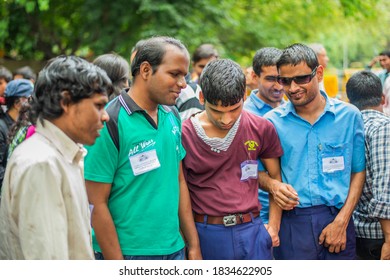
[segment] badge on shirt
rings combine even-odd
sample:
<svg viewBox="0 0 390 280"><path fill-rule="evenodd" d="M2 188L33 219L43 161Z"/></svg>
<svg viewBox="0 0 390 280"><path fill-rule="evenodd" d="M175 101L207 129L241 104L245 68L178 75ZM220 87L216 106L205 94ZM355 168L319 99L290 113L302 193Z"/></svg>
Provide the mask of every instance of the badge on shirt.
<svg viewBox="0 0 390 280"><path fill-rule="evenodd" d="M326 157L322 158L322 162L323 170L324 173L332 173L336 171L340 171L345 169L344 162L344 157L342 156L336 156L334 157Z"/></svg>
<svg viewBox="0 0 390 280"><path fill-rule="evenodd" d="M247 160L241 163L241 173L242 173L241 177L241 181L246 181L250 179L257 179L258 177L258 162L255 160Z"/></svg>
<svg viewBox="0 0 390 280"><path fill-rule="evenodd" d="M150 171L156 169L160 167L160 163L157 156L156 150L152 150L145 152L134 155L129 157L130 162L133 172L134 176L136 176Z"/></svg>

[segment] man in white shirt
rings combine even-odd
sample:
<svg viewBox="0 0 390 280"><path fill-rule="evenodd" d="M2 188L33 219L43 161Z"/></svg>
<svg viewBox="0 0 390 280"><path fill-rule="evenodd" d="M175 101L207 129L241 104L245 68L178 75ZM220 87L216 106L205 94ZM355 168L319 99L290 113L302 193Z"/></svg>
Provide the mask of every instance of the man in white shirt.
<svg viewBox="0 0 390 280"><path fill-rule="evenodd" d="M109 118L104 108L108 101L107 94L111 85L111 81L102 69L80 58L73 56L61 56L51 60L40 73L35 86L30 114L31 122L36 124L36 133L16 147L8 163L4 179L0 209L0 259L94 259L91 240L90 212L83 175L83 160L85 153L82 144L93 145L103 124Z"/></svg>

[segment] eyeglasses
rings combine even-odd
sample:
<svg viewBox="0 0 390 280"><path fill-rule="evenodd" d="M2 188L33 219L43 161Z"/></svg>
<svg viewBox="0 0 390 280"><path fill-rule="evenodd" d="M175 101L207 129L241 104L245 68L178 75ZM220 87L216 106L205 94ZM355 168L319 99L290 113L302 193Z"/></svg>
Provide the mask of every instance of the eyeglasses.
<svg viewBox="0 0 390 280"><path fill-rule="evenodd" d="M317 67L315 67L311 73L312 74L298 76L292 77L291 78L287 77L283 77L279 76L278 79L278 83L282 85L283 86L290 86L293 80L296 84L300 85L309 83L316 74Z"/></svg>

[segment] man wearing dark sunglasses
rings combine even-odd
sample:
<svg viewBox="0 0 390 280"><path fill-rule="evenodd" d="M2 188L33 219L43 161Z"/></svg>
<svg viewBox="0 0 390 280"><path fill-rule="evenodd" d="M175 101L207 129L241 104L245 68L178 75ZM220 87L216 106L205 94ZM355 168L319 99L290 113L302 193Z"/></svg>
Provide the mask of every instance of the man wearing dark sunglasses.
<svg viewBox="0 0 390 280"><path fill-rule="evenodd" d="M256 84L257 88L253 90L244 104L244 110L248 111L259 116L263 116L268 112L277 107L283 103L284 89L277 81L278 75L276 64L282 53L280 49L269 47L258 49L253 59L252 66L253 68L252 77ZM259 189L258 196L261 206L260 216L265 224L268 224L269 208L269 203L268 192Z"/></svg>
<svg viewBox="0 0 390 280"><path fill-rule="evenodd" d="M306 45L295 44L285 48L278 62L279 82L283 87L290 102L275 109L265 115L276 127L284 152L281 158L281 168L283 184L276 185L269 190L283 211L279 235L280 239L280 247L274 249L275 259L355 259L356 242L353 222L351 216L361 194L365 176L365 156L364 133L362 116L357 108L338 100L329 98L324 91L320 91L319 84L323 78L323 66L319 64L315 52Z"/></svg>

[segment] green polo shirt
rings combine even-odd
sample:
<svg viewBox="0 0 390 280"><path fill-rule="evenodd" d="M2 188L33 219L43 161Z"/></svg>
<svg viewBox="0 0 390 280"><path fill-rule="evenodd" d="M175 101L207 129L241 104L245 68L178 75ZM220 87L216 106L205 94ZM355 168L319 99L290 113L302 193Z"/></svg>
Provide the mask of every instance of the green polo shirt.
<svg viewBox="0 0 390 280"><path fill-rule="evenodd" d="M181 123L168 106L158 106L158 127L151 119L130 97L127 93L123 92L119 97L110 102L107 106L116 106L119 111L118 120L119 152L109 133L106 124L93 146L87 147L88 153L85 159L85 179L97 182L112 183L108 206L116 228L123 255L165 255L173 253L183 248L184 243L179 231L178 209L179 205L179 183L178 179L180 161L185 157L185 151L181 142ZM94 233L92 232L94 250L101 252Z"/></svg>

